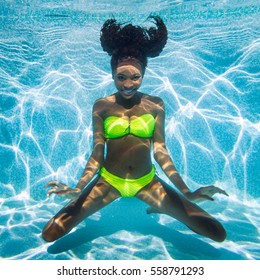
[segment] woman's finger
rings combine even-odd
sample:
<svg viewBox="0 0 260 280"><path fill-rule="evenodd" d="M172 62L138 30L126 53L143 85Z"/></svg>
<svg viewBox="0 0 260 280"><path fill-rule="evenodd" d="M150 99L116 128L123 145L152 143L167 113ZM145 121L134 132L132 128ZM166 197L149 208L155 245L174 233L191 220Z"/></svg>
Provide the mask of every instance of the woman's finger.
<svg viewBox="0 0 260 280"><path fill-rule="evenodd" d="M226 193L227 192L223 190L219 188L218 188L218 192L227 196L230 196Z"/></svg>
<svg viewBox="0 0 260 280"><path fill-rule="evenodd" d="M54 193L56 193L56 188L53 188L49 190L46 195L49 196Z"/></svg>
<svg viewBox="0 0 260 280"><path fill-rule="evenodd" d="M47 196L52 195L50 194L55 193L57 194L67 192L69 191L69 187L59 186L55 185L57 186L52 187L47 193Z"/></svg>
<svg viewBox="0 0 260 280"><path fill-rule="evenodd" d="M57 180L53 180L49 182L44 186L44 188L53 187L59 185L59 182Z"/></svg>
<svg viewBox="0 0 260 280"><path fill-rule="evenodd" d="M59 187L67 187L65 184L61 183L60 182L56 180L53 180L49 182L49 183L45 185L45 188L58 186Z"/></svg>
<svg viewBox="0 0 260 280"><path fill-rule="evenodd" d="M210 197L212 196L205 195L200 196L204 198L207 200L214 201L214 198Z"/></svg>
<svg viewBox="0 0 260 280"><path fill-rule="evenodd" d="M217 193L223 194L227 196L229 195L226 192L220 188L216 187L212 185L211 186L207 186L201 189L202 191L202 193L206 194L213 195Z"/></svg>

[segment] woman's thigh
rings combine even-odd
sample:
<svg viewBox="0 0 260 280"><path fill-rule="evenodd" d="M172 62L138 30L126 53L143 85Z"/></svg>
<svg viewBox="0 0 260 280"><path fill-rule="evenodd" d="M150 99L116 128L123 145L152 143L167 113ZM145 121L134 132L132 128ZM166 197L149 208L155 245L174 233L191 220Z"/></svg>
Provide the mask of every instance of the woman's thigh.
<svg viewBox="0 0 260 280"><path fill-rule="evenodd" d="M156 176L149 186L146 187L137 194L137 197L147 203L154 209L149 211L159 212L170 216L180 221L185 224L191 229L195 232L208 237L214 240L218 241L222 241L226 238L226 233L222 225L213 217L201 208L196 204L192 202L187 199L181 194L168 185Z"/></svg>
<svg viewBox="0 0 260 280"><path fill-rule="evenodd" d="M71 201L58 212L47 224L43 230L43 238L47 241L53 241L67 233L74 227L84 219L89 216L96 212L119 197L120 197L119 193L105 181L100 177L99 177L90 184L87 188L83 190L81 194L78 198Z"/></svg>

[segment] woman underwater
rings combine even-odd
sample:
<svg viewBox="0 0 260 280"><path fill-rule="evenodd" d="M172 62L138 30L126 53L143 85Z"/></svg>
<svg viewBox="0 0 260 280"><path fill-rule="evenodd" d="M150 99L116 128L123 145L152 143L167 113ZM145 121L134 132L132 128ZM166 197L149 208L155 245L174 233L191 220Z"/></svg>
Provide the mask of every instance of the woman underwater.
<svg viewBox="0 0 260 280"><path fill-rule="evenodd" d="M42 235L44 240L51 242L63 236L84 219L120 197L136 197L150 205L148 212L157 212L166 214L182 222L195 232L219 242L223 241L226 237L225 229L218 221L194 203L205 200L213 200L212 196L217 193L226 194L226 192L214 186L209 186L200 188L194 192L190 191L178 173L167 150L165 142L165 111L162 99L139 92L147 63L147 57L157 57L165 46L167 39L167 29L161 18L149 16L154 20L156 27L144 28L130 24L123 26L114 19L110 19L105 22L101 30L101 44L103 48L111 57L111 63L112 73L117 92L107 97L99 99L95 102L92 113L93 133L93 151L87 163L81 178L74 189L56 181L52 181L48 183L49 190L47 195L54 193L72 200L55 215L47 224L43 230ZM177 187L178 191L169 186L156 175L151 156L151 151L153 151L154 158L173 184ZM94 177L98 172L98 176Z"/></svg>

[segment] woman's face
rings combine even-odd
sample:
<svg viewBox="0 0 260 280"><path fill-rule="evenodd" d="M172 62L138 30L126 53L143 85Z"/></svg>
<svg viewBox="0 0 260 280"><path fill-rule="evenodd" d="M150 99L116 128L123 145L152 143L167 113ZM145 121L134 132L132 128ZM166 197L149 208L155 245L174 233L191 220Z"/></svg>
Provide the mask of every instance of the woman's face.
<svg viewBox="0 0 260 280"><path fill-rule="evenodd" d="M115 70L113 76L114 82L119 94L124 98L127 99L131 99L135 94L141 85L143 76L142 77L142 72L141 67L138 67L138 65L128 64L119 64Z"/></svg>

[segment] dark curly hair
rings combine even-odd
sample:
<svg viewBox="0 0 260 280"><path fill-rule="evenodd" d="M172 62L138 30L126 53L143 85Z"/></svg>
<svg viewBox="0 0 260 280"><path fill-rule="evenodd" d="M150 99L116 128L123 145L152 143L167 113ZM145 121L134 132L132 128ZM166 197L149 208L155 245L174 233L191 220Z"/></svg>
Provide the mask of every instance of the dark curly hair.
<svg viewBox="0 0 260 280"><path fill-rule="evenodd" d="M149 29L138 26L135 26L131 24L123 25L117 22L114 18L106 21L101 29L101 34L100 39L103 50L107 52L111 57L111 67L113 72L120 60L131 57L137 59L140 63L142 67L143 73L147 65L147 57L155 57L159 55L163 49L167 41L167 29L162 19L158 16L149 16L148 19L154 19L156 27L150 27Z"/></svg>

